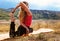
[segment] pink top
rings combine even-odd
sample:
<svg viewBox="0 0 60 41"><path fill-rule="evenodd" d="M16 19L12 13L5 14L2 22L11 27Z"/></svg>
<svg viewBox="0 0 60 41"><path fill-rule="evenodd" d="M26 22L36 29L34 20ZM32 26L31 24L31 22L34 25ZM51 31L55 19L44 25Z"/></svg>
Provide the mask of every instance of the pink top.
<svg viewBox="0 0 60 41"><path fill-rule="evenodd" d="M32 20L32 16L29 16L27 15L24 20L24 23L25 25L30 27Z"/></svg>

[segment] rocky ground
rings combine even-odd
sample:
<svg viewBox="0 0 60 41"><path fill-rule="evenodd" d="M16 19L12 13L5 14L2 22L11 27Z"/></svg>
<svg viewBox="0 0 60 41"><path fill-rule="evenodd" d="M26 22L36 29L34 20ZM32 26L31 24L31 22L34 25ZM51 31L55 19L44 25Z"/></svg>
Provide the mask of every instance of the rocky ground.
<svg viewBox="0 0 60 41"><path fill-rule="evenodd" d="M58 32L44 32L46 33L35 34L37 35L32 35L24 37L22 36L20 37L10 38L3 40L0 41L60 41L60 33Z"/></svg>

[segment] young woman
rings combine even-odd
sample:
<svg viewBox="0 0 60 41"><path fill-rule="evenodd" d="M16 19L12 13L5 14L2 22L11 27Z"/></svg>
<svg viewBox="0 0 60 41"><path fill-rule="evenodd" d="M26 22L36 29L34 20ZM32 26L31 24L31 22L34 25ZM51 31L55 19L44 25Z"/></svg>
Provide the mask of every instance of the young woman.
<svg viewBox="0 0 60 41"><path fill-rule="evenodd" d="M10 13L10 17L11 17L11 25L10 25L11 28L10 29L12 28L12 30L15 30L15 29L13 29L15 27L15 23L14 22L15 22L14 13L16 9L20 7L21 9L19 13L19 21L20 21L20 24L16 32L14 31L12 33L14 33L15 32L16 35L18 35L18 36L22 36L23 34L28 34L29 32L32 32L33 30L32 28L30 28L30 26L32 22L32 14L31 11L29 9L28 3L26 1L21 2L17 5L16 8L13 9L12 12ZM13 25L14 24L14 25ZM30 30L31 29L31 30Z"/></svg>

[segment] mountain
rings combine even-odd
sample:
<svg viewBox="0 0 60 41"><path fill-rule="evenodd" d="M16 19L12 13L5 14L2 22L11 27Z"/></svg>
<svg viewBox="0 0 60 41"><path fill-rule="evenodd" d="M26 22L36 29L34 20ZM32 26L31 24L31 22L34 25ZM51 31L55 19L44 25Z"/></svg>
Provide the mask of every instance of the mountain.
<svg viewBox="0 0 60 41"><path fill-rule="evenodd" d="M60 11L56 11L44 10L31 10L31 11L33 15L33 19L60 19ZM9 11L10 13L13 8L5 9L4 9L0 8L0 20L4 19L9 20ZM17 17L17 15L19 10L20 9L16 10L15 15L16 19Z"/></svg>
<svg viewBox="0 0 60 41"><path fill-rule="evenodd" d="M38 18L43 19L60 19L60 11L55 11L43 10L31 10L31 11L33 14L33 18L36 19L40 19Z"/></svg>

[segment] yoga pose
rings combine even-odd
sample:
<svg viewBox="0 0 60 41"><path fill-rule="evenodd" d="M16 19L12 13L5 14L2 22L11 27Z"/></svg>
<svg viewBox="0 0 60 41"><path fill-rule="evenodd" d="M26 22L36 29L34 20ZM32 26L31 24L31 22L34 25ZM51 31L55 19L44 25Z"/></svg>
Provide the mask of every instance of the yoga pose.
<svg viewBox="0 0 60 41"><path fill-rule="evenodd" d="M10 28L10 38L13 34L13 37L17 35L18 36L22 36L24 33L26 35L33 31L32 27L31 29L30 26L32 22L32 14L30 10L29 9L28 3L25 1L22 2L21 2L15 7L17 8L14 8L10 14L11 23ZM21 10L19 12L19 16L18 16L20 23L20 24L16 32L15 31L15 23L14 12L15 12L18 7L19 9L19 6Z"/></svg>

